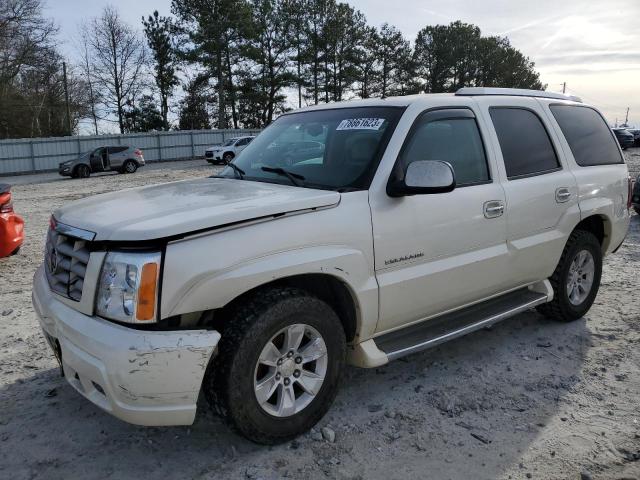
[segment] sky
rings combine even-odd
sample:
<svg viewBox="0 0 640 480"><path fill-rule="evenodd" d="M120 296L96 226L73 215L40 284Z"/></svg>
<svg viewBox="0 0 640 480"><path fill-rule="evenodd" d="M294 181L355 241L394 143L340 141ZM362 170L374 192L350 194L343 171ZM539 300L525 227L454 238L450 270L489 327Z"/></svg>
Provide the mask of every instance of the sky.
<svg viewBox="0 0 640 480"><path fill-rule="evenodd" d="M629 107L629 124L640 127L640 0L393 0L347 0L347 2L364 13L370 25L380 26L385 21L399 28L408 39L413 40L424 25L445 24L458 20L479 26L484 35L499 35L508 37L512 45L535 62L536 68L548 90L561 91L566 81L566 91L601 109L611 124L624 122ZM89 18L97 16L105 5L110 4L118 8L124 20L141 29L141 16L150 14L155 8L163 15L170 15L170 0L45 0L47 7L45 13L59 25L63 50L72 60L76 54L74 44L79 24Z"/></svg>

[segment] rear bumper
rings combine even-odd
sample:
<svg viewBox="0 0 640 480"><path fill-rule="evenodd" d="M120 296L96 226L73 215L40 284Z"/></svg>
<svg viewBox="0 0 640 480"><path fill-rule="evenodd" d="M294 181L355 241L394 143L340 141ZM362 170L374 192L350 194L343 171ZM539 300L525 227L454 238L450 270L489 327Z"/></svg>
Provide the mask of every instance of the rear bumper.
<svg viewBox="0 0 640 480"><path fill-rule="evenodd" d="M104 410L129 423L152 426L181 425L191 425L195 419L197 399L206 368L220 338L220 334L215 331L142 331L126 327L95 317L84 315L65 304L49 289L42 266L37 270L34 280L32 299L41 326L53 347L59 346L65 378L79 393Z"/></svg>

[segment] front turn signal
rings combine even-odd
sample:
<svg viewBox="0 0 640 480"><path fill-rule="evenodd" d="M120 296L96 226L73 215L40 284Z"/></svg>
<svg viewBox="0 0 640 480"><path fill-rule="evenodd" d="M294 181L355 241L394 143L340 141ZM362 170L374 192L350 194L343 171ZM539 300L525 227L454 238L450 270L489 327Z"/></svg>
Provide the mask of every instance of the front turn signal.
<svg viewBox="0 0 640 480"><path fill-rule="evenodd" d="M148 263L143 266L141 275L137 306L136 315L138 321L153 321L155 318L155 309L157 296L158 272L158 264L154 263Z"/></svg>

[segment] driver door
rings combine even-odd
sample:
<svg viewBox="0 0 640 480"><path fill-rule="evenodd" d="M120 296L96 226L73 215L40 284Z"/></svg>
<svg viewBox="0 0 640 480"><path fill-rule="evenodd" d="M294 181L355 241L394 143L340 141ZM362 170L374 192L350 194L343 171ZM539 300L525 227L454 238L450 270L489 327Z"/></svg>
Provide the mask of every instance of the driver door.
<svg viewBox="0 0 640 480"><path fill-rule="evenodd" d="M457 187L449 193L425 194L393 198L381 193L370 196L375 252L375 268L379 286L380 313L377 331L381 332L404 326L485 298L508 288L505 207L505 194L499 182L492 151L485 148L478 120L469 107L426 111L418 117L407 137L392 175L402 175L408 163L421 160L437 160L449 162L453 168Z"/></svg>

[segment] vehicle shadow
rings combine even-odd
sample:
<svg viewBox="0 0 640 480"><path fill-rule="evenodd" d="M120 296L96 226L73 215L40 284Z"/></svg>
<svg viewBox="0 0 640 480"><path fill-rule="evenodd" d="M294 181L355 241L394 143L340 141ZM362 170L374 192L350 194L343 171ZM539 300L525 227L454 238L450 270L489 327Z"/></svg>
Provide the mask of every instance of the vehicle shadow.
<svg viewBox="0 0 640 480"><path fill-rule="evenodd" d="M202 408L193 427L152 428L129 425L114 418L85 400L60 377L57 369L50 368L0 389L0 473L3 478L239 478L415 478L428 471L430 478L496 478L510 466L517 465L522 454L551 417L559 415L563 398L577 381L592 340L584 319L568 324L549 321L534 312L527 312L499 325L376 369L366 370L349 367L334 406L317 427L328 426L336 432L336 443L328 443L309 433L292 442L272 447L255 445L236 435L219 419Z"/></svg>

